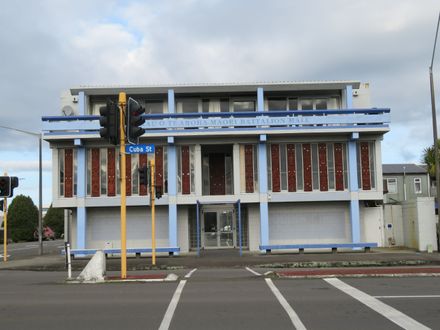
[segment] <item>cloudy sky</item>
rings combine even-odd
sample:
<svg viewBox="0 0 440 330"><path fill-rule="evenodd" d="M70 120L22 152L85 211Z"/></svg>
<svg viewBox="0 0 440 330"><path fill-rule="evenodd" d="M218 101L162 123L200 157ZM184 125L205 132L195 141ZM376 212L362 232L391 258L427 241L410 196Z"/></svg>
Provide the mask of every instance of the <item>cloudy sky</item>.
<svg viewBox="0 0 440 330"><path fill-rule="evenodd" d="M298 1L230 0L123 1L99 0L40 0L36 1L3 1L0 11L0 97L0 125L36 132L41 130L41 115L60 115L60 91L79 85L138 84L197 82L239 82L317 80L358 80L371 83L372 106L392 108L391 132L383 140L383 159L385 163L420 162L422 149L433 143L428 69L431 58L438 14L440 9L439 1L371 0ZM0 129L2 140L0 148L0 171L20 177L20 186L15 192L31 196L38 204L38 140L32 136ZM44 141L44 206L51 203L50 150ZM440 100L440 48L434 66L437 96Z"/></svg>

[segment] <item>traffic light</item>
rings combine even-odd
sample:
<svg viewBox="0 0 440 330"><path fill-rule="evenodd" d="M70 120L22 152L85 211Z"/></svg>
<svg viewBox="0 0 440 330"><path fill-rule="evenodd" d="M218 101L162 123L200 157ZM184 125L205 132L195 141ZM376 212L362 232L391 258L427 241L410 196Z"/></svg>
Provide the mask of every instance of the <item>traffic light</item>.
<svg viewBox="0 0 440 330"><path fill-rule="evenodd" d="M16 177L2 176L0 176L0 197L12 197L13 195L13 189L17 187L18 187L18 178Z"/></svg>
<svg viewBox="0 0 440 330"><path fill-rule="evenodd" d="M163 193L163 186L160 186L156 185L155 188L155 195L156 199L160 199L162 197Z"/></svg>
<svg viewBox="0 0 440 330"><path fill-rule="evenodd" d="M10 177L11 185L10 197L14 196L13 195L13 192L14 188L18 187L19 184L18 177Z"/></svg>
<svg viewBox="0 0 440 330"><path fill-rule="evenodd" d="M10 197L11 187L10 177L6 176L1 176L0 179L0 197Z"/></svg>
<svg viewBox="0 0 440 330"><path fill-rule="evenodd" d="M146 166L139 168L139 179L140 185L148 186L149 182L148 177L149 172L148 174L148 167Z"/></svg>
<svg viewBox="0 0 440 330"><path fill-rule="evenodd" d="M99 119L101 127L100 132L100 136L107 139L111 144L115 145L119 145L120 131L120 120L118 108L116 103L108 99L106 106L100 107L100 119Z"/></svg>
<svg viewBox="0 0 440 330"><path fill-rule="evenodd" d="M0 211L4 211L4 201L2 200L0 200Z"/></svg>
<svg viewBox="0 0 440 330"><path fill-rule="evenodd" d="M145 109L136 101L130 98L128 104L127 114L126 121L126 127L127 141L130 143L137 143L139 137L146 131L139 126L145 123L145 119L141 115L145 113Z"/></svg>

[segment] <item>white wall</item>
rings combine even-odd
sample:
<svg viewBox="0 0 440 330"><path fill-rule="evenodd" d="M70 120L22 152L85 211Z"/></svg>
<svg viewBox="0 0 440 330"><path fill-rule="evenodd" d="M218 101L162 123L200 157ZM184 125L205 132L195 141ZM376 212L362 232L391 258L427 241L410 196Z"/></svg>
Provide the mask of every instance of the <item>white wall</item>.
<svg viewBox="0 0 440 330"><path fill-rule="evenodd" d="M333 203L316 202L314 203L285 203L269 204L269 238L270 244L333 243L347 243L351 242L351 225L349 219L349 214L348 203L343 202Z"/></svg>
<svg viewBox="0 0 440 330"><path fill-rule="evenodd" d="M394 205L388 204L384 206L384 247L401 246L405 246L403 222L402 207L401 205Z"/></svg>
<svg viewBox="0 0 440 330"><path fill-rule="evenodd" d="M362 206L360 209L361 233L361 242L374 242L378 244L378 246L384 246L383 237L383 230L384 226L383 211L382 206L376 207L366 207Z"/></svg>
<svg viewBox="0 0 440 330"><path fill-rule="evenodd" d="M120 208L87 208L86 243L86 247L91 249L114 248L120 248ZM150 210L145 207L129 207L127 210L127 248L144 248L151 247L151 215ZM164 247L168 246L168 212L167 207L156 207L156 214L155 218L156 228L156 247Z"/></svg>
<svg viewBox="0 0 440 330"><path fill-rule="evenodd" d="M178 228L178 244L180 248L180 253L185 253L189 252L189 231L188 214L188 210L187 206L181 207L179 205L177 214Z"/></svg>
<svg viewBox="0 0 440 330"><path fill-rule="evenodd" d="M436 232L436 220L434 204L434 198L424 197L418 197L417 200L417 216L418 226L418 250L423 251L428 250L429 245L434 251L438 251Z"/></svg>
<svg viewBox="0 0 440 330"><path fill-rule="evenodd" d="M434 208L434 198L426 197L420 197L415 201L409 201L402 204L403 227L405 246L414 248L420 251L424 251L428 250L428 246L430 245L434 251L438 251L436 235L436 218Z"/></svg>
<svg viewBox="0 0 440 330"><path fill-rule="evenodd" d="M249 244L249 249L251 252L255 252L259 251L260 239L260 217L259 204L247 204L248 210L248 218Z"/></svg>

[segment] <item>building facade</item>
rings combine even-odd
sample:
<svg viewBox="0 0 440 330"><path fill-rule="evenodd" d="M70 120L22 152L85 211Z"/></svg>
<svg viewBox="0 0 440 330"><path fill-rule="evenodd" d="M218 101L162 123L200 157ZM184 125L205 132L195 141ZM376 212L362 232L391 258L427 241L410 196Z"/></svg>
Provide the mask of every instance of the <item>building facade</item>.
<svg viewBox="0 0 440 330"><path fill-rule="evenodd" d="M333 81L329 82L293 82L250 84L206 84L162 86L78 87L62 95L63 116L43 117L43 134L53 151L53 206L72 210L70 239L74 250L89 249L120 248L120 195L119 150L99 137L99 109L109 99L117 101L118 92L123 92L146 107L145 133L139 143L155 144L155 155L135 154L126 156L127 226L127 248L137 249L151 246L151 224L149 191L139 183L138 169L154 156L156 167L155 182L164 195L156 201L156 234L158 247L183 253L203 249L238 248L261 252L264 246L291 244L381 242L382 235L378 225L382 219L383 186L381 160L381 139L389 129L390 109L371 108L369 102L369 85L355 81Z"/></svg>

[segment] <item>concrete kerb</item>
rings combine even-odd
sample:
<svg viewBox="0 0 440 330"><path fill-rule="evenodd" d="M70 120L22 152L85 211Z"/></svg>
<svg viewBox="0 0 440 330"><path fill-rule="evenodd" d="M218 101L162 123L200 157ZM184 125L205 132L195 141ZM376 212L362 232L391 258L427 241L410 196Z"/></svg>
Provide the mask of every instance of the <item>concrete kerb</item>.
<svg viewBox="0 0 440 330"><path fill-rule="evenodd" d="M430 265L440 265L440 253L421 253L409 250L387 250L381 249L366 253L343 253L333 254L329 253L277 254L266 255L246 253L241 257L234 251L220 252L205 252L199 257L192 255L182 255L171 257L158 257L156 266L152 266L150 257L132 258L127 259L127 271L146 270L174 270L194 268L222 268L235 267L284 268L319 268L340 267L344 268L357 267L413 266ZM50 271L66 271L64 255L48 255L19 260L10 259L7 263L0 262L0 269L17 270ZM120 258L107 258L106 267L108 271L120 271ZM73 271L81 271L90 259L73 259L72 264Z"/></svg>

